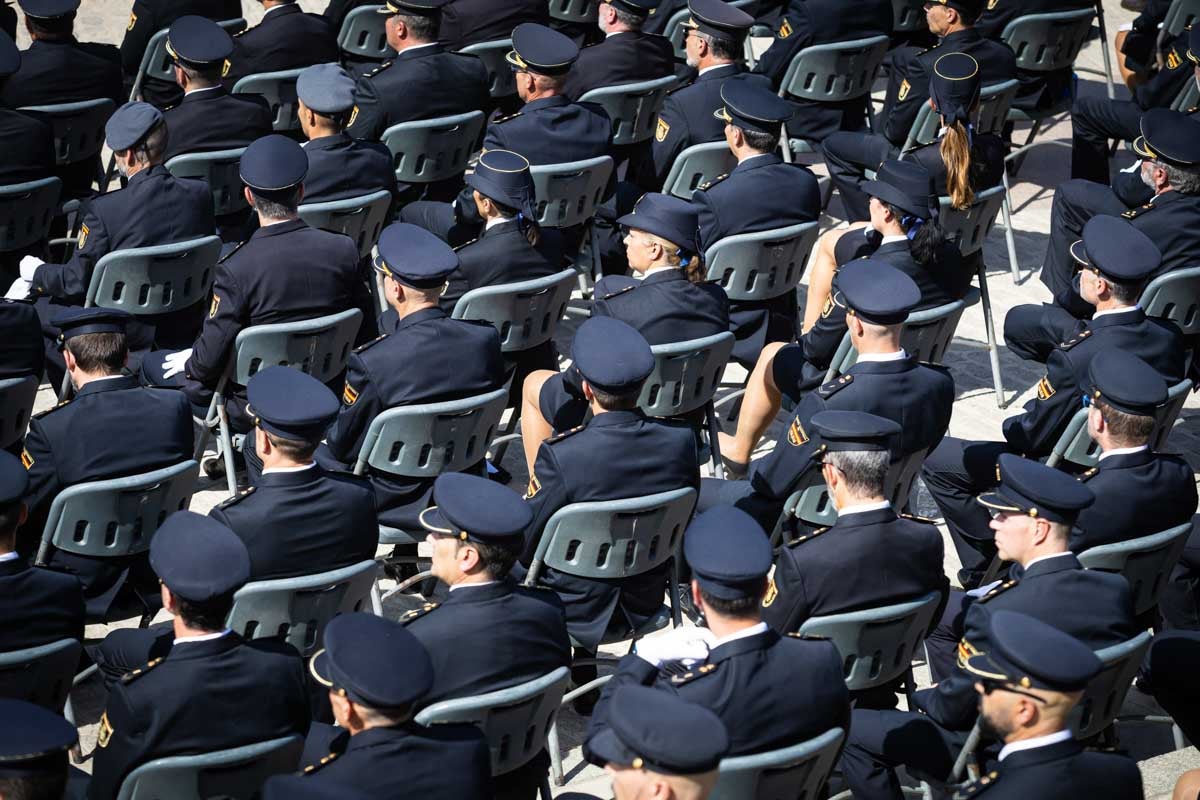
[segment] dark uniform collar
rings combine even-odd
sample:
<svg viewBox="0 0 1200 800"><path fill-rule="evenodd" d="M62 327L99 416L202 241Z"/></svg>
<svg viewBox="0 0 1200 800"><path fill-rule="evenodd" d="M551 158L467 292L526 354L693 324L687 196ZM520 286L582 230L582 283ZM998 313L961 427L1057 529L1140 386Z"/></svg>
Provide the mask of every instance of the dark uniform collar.
<svg viewBox="0 0 1200 800"><path fill-rule="evenodd" d="M731 174L735 174L751 170L758 168L782 163L782 157L776 153L770 153L754 156L741 162L732 170Z"/></svg>
<svg viewBox="0 0 1200 800"><path fill-rule="evenodd" d="M1139 307L1133 307L1117 312L1105 314L1090 321L1088 325L1092 331L1106 327L1137 324L1146 320L1144 310Z"/></svg>
<svg viewBox="0 0 1200 800"><path fill-rule="evenodd" d="M954 52L955 48L950 46L980 41L983 36L973 27L959 30L948 34L942 37L940 41L939 47L947 48L945 52Z"/></svg>
<svg viewBox="0 0 1200 800"><path fill-rule="evenodd" d="M435 306L414 312L406 316L397 323L395 332L398 332L409 327L429 321L446 318L448 317L447 313L439 307Z"/></svg>
<svg viewBox="0 0 1200 800"><path fill-rule="evenodd" d="M304 149L309 151L314 150L328 150L344 146L352 143L352 138L345 132L343 131L338 133L320 137L310 140L304 145Z"/></svg>
<svg viewBox="0 0 1200 800"><path fill-rule="evenodd" d="M911 253L911 244L906 238L904 241L896 240L886 242L879 245L872 257L877 257L880 253L899 252Z"/></svg>
<svg viewBox="0 0 1200 800"><path fill-rule="evenodd" d="M285 17L297 13L303 12L297 2L291 2L283 5L274 7L267 12L259 23L261 25L275 19Z"/></svg>
<svg viewBox="0 0 1200 800"><path fill-rule="evenodd" d="M436 43L425 46L409 48L399 53L394 61L410 60L417 59L431 55L442 53L443 51L441 44Z"/></svg>
<svg viewBox="0 0 1200 800"><path fill-rule="evenodd" d="M695 83L711 80L721 79L741 73L742 69L740 65L736 63L730 63L716 66L700 75L696 79Z"/></svg>
<svg viewBox="0 0 1200 800"><path fill-rule="evenodd" d="M858 361L848 370L848 374L896 374L906 372L917 367L917 361L912 355L907 355L903 358L887 361Z"/></svg>
<svg viewBox="0 0 1200 800"><path fill-rule="evenodd" d="M841 516L837 520L831 528L831 532L847 528L881 524L894 521L899 518L891 507L887 507Z"/></svg>
<svg viewBox="0 0 1200 800"><path fill-rule="evenodd" d="M631 422L645 420L645 415L639 410L626 410L608 411L593 417L585 426L589 428L594 427L602 427L617 426L630 423Z"/></svg>
<svg viewBox="0 0 1200 800"><path fill-rule="evenodd" d="M62 39L51 40L43 39L37 39L32 41L28 49L32 50L41 47L50 47L58 45L63 45L74 46L78 44L78 40L72 35Z"/></svg>
<svg viewBox="0 0 1200 800"><path fill-rule="evenodd" d="M136 375L122 375L100 380L94 380L88 383L76 393L76 399L90 394L137 388L141 385Z"/></svg>
<svg viewBox="0 0 1200 800"><path fill-rule="evenodd" d="M188 659L206 658L221 654L240 646L243 642L242 637L234 631L224 635L203 641L186 642L178 646L172 646L165 660L177 661Z"/></svg>
<svg viewBox="0 0 1200 800"><path fill-rule="evenodd" d="M493 237L516 233L524 237L520 230L519 226L515 224L517 221L515 217L495 224L490 227L486 227L480 231L478 238L482 239L489 236Z"/></svg>
<svg viewBox="0 0 1200 800"><path fill-rule="evenodd" d="M1011 573L1016 578L1025 579L1072 570L1082 569L1082 566L1073 553L1064 553L1038 561L1027 568L1021 568L1020 565L1015 565Z"/></svg>
<svg viewBox="0 0 1200 800"><path fill-rule="evenodd" d="M347 753L351 751L387 745L410 736L421 736L424 729L413 721L393 726L383 726L370 728L349 737L343 752Z"/></svg>
<svg viewBox="0 0 1200 800"><path fill-rule="evenodd" d="M1004 760L998 768L1001 772L1012 769L1022 769L1041 764L1073 757L1083 751L1083 745L1074 738L1038 747L1034 747L1015 751L1005 756Z"/></svg>
<svg viewBox="0 0 1200 800"><path fill-rule="evenodd" d="M193 103L225 97L228 94L222 85L216 86L195 91L185 94L180 103Z"/></svg>
<svg viewBox="0 0 1200 800"><path fill-rule="evenodd" d="M642 285L649 285L666 282L672 282L681 280L686 281L687 277L680 268L673 268L669 269L663 269L650 274L641 281Z"/></svg>
<svg viewBox="0 0 1200 800"><path fill-rule="evenodd" d="M710 653L706 663L715 664L733 657L753 652L767 650L776 644L780 638L779 634L773 630L769 629L767 631L739 638L717 646Z"/></svg>
<svg viewBox="0 0 1200 800"><path fill-rule="evenodd" d="M166 176L170 174L166 167L161 164L157 164L141 170L128 179L127 186L144 180L152 176Z"/></svg>
<svg viewBox="0 0 1200 800"><path fill-rule="evenodd" d="M256 229L251 237L253 239L267 237L289 233L307 227L306 223L300 218L296 218Z"/></svg>
<svg viewBox="0 0 1200 800"><path fill-rule="evenodd" d="M464 585L448 593L447 599L440 605L444 607L453 604L457 605L487 602L511 595L514 589L514 583L509 579L478 586Z"/></svg>
<svg viewBox="0 0 1200 800"><path fill-rule="evenodd" d="M16 558L0 562L0 576L10 576L18 574L29 569L28 561L23 557Z"/></svg>
<svg viewBox="0 0 1200 800"><path fill-rule="evenodd" d="M570 104L566 96L558 95L553 96L537 99L526 103L521 110L523 112L531 112L545 108L560 107Z"/></svg>
<svg viewBox="0 0 1200 800"><path fill-rule="evenodd" d="M262 473L258 482L259 487L279 487L302 486L315 482L326 475L320 466L315 465L307 469L283 472L272 471Z"/></svg>
<svg viewBox="0 0 1200 800"><path fill-rule="evenodd" d="M1112 455L1099 461L1097 468L1101 471L1113 470L1137 467L1151 463L1157 457L1149 447L1137 452Z"/></svg>

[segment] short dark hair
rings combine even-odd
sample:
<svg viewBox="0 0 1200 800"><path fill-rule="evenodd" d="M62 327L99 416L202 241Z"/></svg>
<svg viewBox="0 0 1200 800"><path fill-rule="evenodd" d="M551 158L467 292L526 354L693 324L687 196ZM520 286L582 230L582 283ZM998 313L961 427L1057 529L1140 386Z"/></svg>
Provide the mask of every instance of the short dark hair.
<svg viewBox="0 0 1200 800"><path fill-rule="evenodd" d="M696 33L707 45L715 58L733 60L740 58L743 54L743 46L741 42L705 33Z"/></svg>
<svg viewBox="0 0 1200 800"><path fill-rule="evenodd" d="M188 628L216 632L224 629L228 615L233 606L233 594L231 593L201 603L193 602L173 594L176 605L176 613Z"/></svg>
<svg viewBox="0 0 1200 800"><path fill-rule="evenodd" d="M54 18L38 18L29 16L25 16L27 28L32 34L42 38L63 38L71 36L73 32L73 26L77 12L73 12Z"/></svg>
<svg viewBox="0 0 1200 800"><path fill-rule="evenodd" d="M1110 435L1124 446L1139 446L1148 443L1155 426L1155 418L1152 416L1132 414L1118 410L1101 399L1097 399L1093 402L1109 429Z"/></svg>
<svg viewBox="0 0 1200 800"><path fill-rule="evenodd" d="M19 499L0 506L0 542L4 542L10 539L14 539L19 525L22 503Z"/></svg>
<svg viewBox="0 0 1200 800"><path fill-rule="evenodd" d="M7 800L61 800L65 792L68 772L65 753L61 770L21 776L0 778L0 795Z"/></svg>
<svg viewBox="0 0 1200 800"><path fill-rule="evenodd" d="M489 544L474 540L469 543L478 551L483 568L493 580L503 580L507 578L520 553L522 542L519 537L514 537L512 544Z"/></svg>
<svg viewBox="0 0 1200 800"><path fill-rule="evenodd" d="M638 14L626 9L613 5L613 9L618 21L623 25L635 30L641 30L648 19L648 15L644 15Z"/></svg>
<svg viewBox="0 0 1200 800"><path fill-rule="evenodd" d="M74 357L80 370L90 373L101 372L107 374L117 374L124 368L128 353L127 339L125 333L111 332L92 333L75 336L66 341L65 347Z"/></svg>
<svg viewBox="0 0 1200 800"><path fill-rule="evenodd" d="M265 430L263 431L272 447L278 450L289 459L297 461L306 461L311 459L320 443L320 437L314 440L308 440L287 438Z"/></svg>
<svg viewBox="0 0 1200 800"><path fill-rule="evenodd" d="M251 187L250 190L253 201L252 205L257 212L269 219L279 219L295 215L299 206L301 186L297 186L287 190L264 192L260 192Z"/></svg>
<svg viewBox="0 0 1200 800"><path fill-rule="evenodd" d="M737 619L758 619L761 615L761 602L766 590L766 579L764 578L760 589L750 595L734 599L719 598L711 594L701 586L700 595L704 605L721 616Z"/></svg>
<svg viewBox="0 0 1200 800"><path fill-rule="evenodd" d="M739 127L743 134L747 145L754 150L766 153L774 151L777 147L779 143L779 134L761 132Z"/></svg>
<svg viewBox="0 0 1200 800"><path fill-rule="evenodd" d="M636 408L641 391L641 384L633 390L620 393L616 393L601 389L593 385L589 384L599 405L607 411L630 410Z"/></svg>
<svg viewBox="0 0 1200 800"><path fill-rule="evenodd" d="M400 20L404 22L413 38L425 42L433 42L437 40L440 32L440 16L436 14L427 15L417 14L397 14Z"/></svg>
<svg viewBox="0 0 1200 800"><path fill-rule="evenodd" d="M1124 305L1133 305L1138 301L1145 285L1145 281L1121 281L1115 280L1106 274L1100 275L1109 286L1112 297L1118 302Z"/></svg>

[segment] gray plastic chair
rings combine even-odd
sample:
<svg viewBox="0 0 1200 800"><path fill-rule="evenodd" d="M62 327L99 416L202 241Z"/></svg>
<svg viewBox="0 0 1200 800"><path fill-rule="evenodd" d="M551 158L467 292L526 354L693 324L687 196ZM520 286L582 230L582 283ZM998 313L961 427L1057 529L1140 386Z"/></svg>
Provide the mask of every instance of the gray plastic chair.
<svg viewBox="0 0 1200 800"><path fill-rule="evenodd" d="M489 745L493 775L502 775L524 766L545 748L547 734L554 721L569 680L569 668L560 667L546 675L518 685L480 695L446 700L427 706L416 715L415 722L424 726L451 723L467 723L475 725L484 733ZM549 783L543 780L540 800L550 800Z"/></svg>
<svg viewBox="0 0 1200 800"><path fill-rule="evenodd" d="M562 228L575 226L591 220L594 215L596 206L602 201L613 167L613 159L609 156L601 156L579 161L545 165L531 165L530 171L535 189L537 222L541 227Z"/></svg>
<svg viewBox="0 0 1200 800"><path fill-rule="evenodd" d="M142 99L141 90L146 78L150 78L168 82L174 82L174 62L166 48L168 29L164 28L154 34L147 44L129 97L130 102ZM216 22L232 36L246 28L247 22L244 17Z"/></svg>
<svg viewBox="0 0 1200 800"><path fill-rule="evenodd" d="M1007 120L1008 113L1019 87L1019 81L1013 79L983 87L980 93L979 105L973 117L973 130L976 135L981 134L1001 135ZM906 139L901 155L911 147L931 143L937 140L941 123L938 113L926 103L921 106Z"/></svg>
<svg viewBox="0 0 1200 800"><path fill-rule="evenodd" d="M549 12L551 19L561 22L584 24L596 22L598 6L601 0L549 0Z"/></svg>
<svg viewBox="0 0 1200 800"><path fill-rule="evenodd" d="M725 758L721 760L716 785L709 800L818 800L835 765L845 734L843 728L834 728L816 737L792 746L757 754Z"/></svg>
<svg viewBox="0 0 1200 800"><path fill-rule="evenodd" d="M21 107L19 111L32 113L43 118L52 126L56 163L61 166L76 163L99 155L105 143L104 125L117 108L111 99L102 98L69 103Z"/></svg>
<svg viewBox="0 0 1200 800"><path fill-rule="evenodd" d="M552 339L565 312L576 276L574 269L567 269L553 275L514 283L480 287L467 292L457 300L451 316L455 319L482 320L491 323L499 331L502 353L518 353L540 345Z"/></svg>
<svg viewBox="0 0 1200 800"><path fill-rule="evenodd" d="M73 679L82 651L82 644L76 639L62 639L54 642L36 647L0 653L0 698L22 700L33 703L58 713L62 713L68 702Z"/></svg>
<svg viewBox="0 0 1200 800"><path fill-rule="evenodd" d="M740 234L723 238L709 247L705 254L708 281L718 283L726 292L731 301L760 301L772 299L795 291L807 265L807 260L819 234L818 223L814 221L753 233Z"/></svg>
<svg viewBox="0 0 1200 800"><path fill-rule="evenodd" d="M1179 560L1192 528L1190 522L1161 532L1131 540L1090 548L1079 555L1080 562L1085 568L1120 573L1126 578L1131 587L1134 599L1135 613L1141 614L1155 607L1175 565Z"/></svg>
<svg viewBox="0 0 1200 800"><path fill-rule="evenodd" d="M303 736L294 735L272 740L204 754L174 756L152 760L139 766L127 775L122 782L117 800L243 800L250 800L258 795L265 780L273 775L295 772L303 750Z"/></svg>
<svg viewBox="0 0 1200 800"><path fill-rule="evenodd" d="M244 185L240 176L240 159L245 147L226 150L183 154L171 158L165 165L174 177L202 179L208 183L213 196L214 214L218 217L248 208L242 189Z"/></svg>
<svg viewBox="0 0 1200 800"><path fill-rule="evenodd" d="M93 271L87 292L85 305L123 310L136 316L165 314L183 310L205 300L212 284L215 267L220 254L221 242L219 236L213 235L177 243L112 251L101 258Z"/></svg>
<svg viewBox="0 0 1200 800"><path fill-rule="evenodd" d="M39 376L26 376L0 380L0 448L6 448L24 437L32 414L39 383Z"/></svg>
<svg viewBox="0 0 1200 800"><path fill-rule="evenodd" d="M232 94L256 94L261 96L268 102L273 119L272 127L275 132L295 131L300 129L297 103L296 82L303 68L247 75L239 79L233 87Z"/></svg>
<svg viewBox="0 0 1200 800"><path fill-rule="evenodd" d="M388 43L385 29L386 15L378 13L383 5L368 5L355 8L344 17L338 36L338 46L343 55L371 61L382 61L396 57L397 53Z"/></svg>
<svg viewBox="0 0 1200 800"><path fill-rule="evenodd" d="M1143 631L1135 637L1125 642L1095 651L1104 666L1101 672L1089 682L1080 701L1072 712L1070 720L1076 739L1084 740L1099 734L1116 720L1129 690L1138 672L1152 637L1149 631Z"/></svg>
<svg viewBox="0 0 1200 800"><path fill-rule="evenodd" d="M685 149L676 157L664 182L662 193L690 201L695 190L701 185L714 179L720 175L730 173L737 163L736 158L724 141L695 144Z"/></svg>
<svg viewBox="0 0 1200 800"><path fill-rule="evenodd" d="M58 177L48 177L39 180L0 186L0 253L18 251L42 241L48 236L50 225L58 210L62 184Z"/></svg>
<svg viewBox="0 0 1200 800"><path fill-rule="evenodd" d="M1139 302L1147 316L1170 320L1177 324L1186 337L1200 333L1200 266L1172 270L1156 277L1144 288Z"/></svg>
<svg viewBox="0 0 1200 800"><path fill-rule="evenodd" d="M461 175L467 167L471 156L475 150L484 126L485 117L482 111L472 111L467 113L431 119L410 121L391 126L383 133L381 140L392 154L397 182L412 184L430 183Z"/></svg>
<svg viewBox="0 0 1200 800"><path fill-rule="evenodd" d="M1160 35L1165 38L1174 37L1194 23L1200 16L1200 0L1172 0L1160 29Z"/></svg>
<svg viewBox="0 0 1200 800"><path fill-rule="evenodd" d="M361 258L369 256L387 222L392 196L387 190L381 190L367 195L339 200L299 205L298 213L302 220L311 227L346 235L355 241Z"/></svg>
<svg viewBox="0 0 1200 800"><path fill-rule="evenodd" d="M653 135L659 113L668 92L679 85L675 74L652 80L594 88L583 95L578 102L592 102L603 107L611 120L613 133L612 143L614 147L635 144L648 141Z"/></svg>
<svg viewBox="0 0 1200 800"><path fill-rule="evenodd" d="M927 26L923 3L918 0L892 0L893 12L893 32L898 33L909 33L923 30L927 30Z"/></svg>
<svg viewBox="0 0 1200 800"><path fill-rule="evenodd" d="M326 383L343 372L361 323L362 311L358 309L349 310L309 320L251 326L240 331L235 340L233 356L218 383L205 418L205 423L196 443L196 459L202 455L212 428L217 427L221 452L224 459L229 493L232 497L237 491L235 467L233 459L234 442L225 404L224 393L230 381L244 387L251 377L261 369L273 365L291 366Z"/></svg>
<svg viewBox="0 0 1200 800"><path fill-rule="evenodd" d="M474 55L484 63L489 77L489 94L494 99L501 99L516 95L515 75L506 59L507 53L512 50L512 39L502 39L472 44L460 49L458 53Z"/></svg>

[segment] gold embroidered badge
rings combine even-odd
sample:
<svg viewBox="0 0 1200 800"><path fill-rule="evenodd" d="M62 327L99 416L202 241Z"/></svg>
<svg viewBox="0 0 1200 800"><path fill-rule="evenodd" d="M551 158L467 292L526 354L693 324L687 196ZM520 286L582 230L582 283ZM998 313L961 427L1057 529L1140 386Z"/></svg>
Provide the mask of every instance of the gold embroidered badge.
<svg viewBox="0 0 1200 800"><path fill-rule="evenodd" d="M353 388L349 382L347 381L344 387L342 399L347 406L352 406L357 400L359 396L359 392Z"/></svg>
<svg viewBox="0 0 1200 800"><path fill-rule="evenodd" d="M786 39L794 32L787 18L783 18L783 19L778 32L778 39Z"/></svg>
<svg viewBox="0 0 1200 800"><path fill-rule="evenodd" d="M993 10L999 5L999 0L989 0L987 7L987 10Z"/></svg>
<svg viewBox="0 0 1200 800"><path fill-rule="evenodd" d="M901 102L906 99L911 90L911 85L907 79L904 79L899 87L898 98Z"/></svg>
<svg viewBox="0 0 1200 800"><path fill-rule="evenodd" d="M27 449L23 449L21 453L21 462L25 469L29 471L35 462L33 458L30 454Z"/></svg>
<svg viewBox="0 0 1200 800"><path fill-rule="evenodd" d="M821 318L827 318L831 313L834 307L832 296L831 294L825 301L822 307L821 314Z"/></svg>
<svg viewBox="0 0 1200 800"><path fill-rule="evenodd" d="M103 748L108 745L112 735L113 729L107 718L106 711L102 716L98 733L97 743L99 747Z"/></svg>
<svg viewBox="0 0 1200 800"><path fill-rule="evenodd" d="M87 225L85 224L81 226L77 244L77 249L84 249L90 231Z"/></svg>
<svg viewBox="0 0 1200 800"><path fill-rule="evenodd" d="M1047 400L1057 392L1050 382L1047 375L1040 380L1037 385L1038 400Z"/></svg>
<svg viewBox="0 0 1200 800"><path fill-rule="evenodd" d="M798 417L796 417L789 428L787 436L789 444L798 447L808 442L809 438L804 429Z"/></svg>
<svg viewBox="0 0 1200 800"><path fill-rule="evenodd" d="M670 125L660 117L657 122L656 133L655 135L656 141L661 142L665 141L670 129Z"/></svg>
<svg viewBox="0 0 1200 800"><path fill-rule="evenodd" d="M540 491L542 487L539 480L537 479L536 475L531 474L529 480L525 496L525 499L529 499L535 496Z"/></svg>
<svg viewBox="0 0 1200 800"><path fill-rule="evenodd" d="M1166 62L1168 68L1173 70L1177 68L1182 64L1182 60L1175 50L1173 49L1167 53Z"/></svg>
<svg viewBox="0 0 1200 800"><path fill-rule="evenodd" d="M129 22L127 27L127 31L132 31L135 25L137 20L137 16L135 13L131 13Z"/></svg>
<svg viewBox="0 0 1200 800"><path fill-rule="evenodd" d="M221 298L220 299L219 295L214 294L212 300L210 307L209 318L214 318L218 310Z"/></svg>
<svg viewBox="0 0 1200 800"><path fill-rule="evenodd" d="M762 607L767 607L771 606L778 596L778 591L773 575L769 581L767 590L762 603Z"/></svg>

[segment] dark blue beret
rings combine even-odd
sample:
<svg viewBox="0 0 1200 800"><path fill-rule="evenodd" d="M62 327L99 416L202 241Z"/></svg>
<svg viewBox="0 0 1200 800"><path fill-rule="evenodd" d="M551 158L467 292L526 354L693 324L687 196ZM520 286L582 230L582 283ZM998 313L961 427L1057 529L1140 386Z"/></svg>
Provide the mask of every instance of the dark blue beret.
<svg viewBox="0 0 1200 800"><path fill-rule="evenodd" d="M45 19L51 19L65 16L76 11L80 5L80 0L19 0L19 6L26 15L30 17Z"/></svg>
<svg viewBox="0 0 1200 800"><path fill-rule="evenodd" d="M744 76L727 80L722 84L720 95L724 105L713 112L715 117L743 129L779 135L781 125L795 114L795 106L778 96L765 84Z"/></svg>
<svg viewBox="0 0 1200 800"><path fill-rule="evenodd" d="M1071 255L1082 265L1089 266L1118 281L1135 282L1143 280L1158 270L1161 264L1161 252L1151 239L1125 219L1107 215L1097 215L1088 220L1082 231L1083 238L1075 242L1070 249Z"/></svg>
<svg viewBox="0 0 1200 800"><path fill-rule="evenodd" d="M810 420L811 428L818 434L827 451L887 451L899 442L901 427L898 423L866 412L841 410L824 410L813 415Z"/></svg>
<svg viewBox="0 0 1200 800"><path fill-rule="evenodd" d="M968 672L984 678L1028 688L1070 692L1084 689L1089 681L1101 671L1103 664L1093 651L1077 639L1047 623L1026 614L1005 610L996 610L988 615L987 651L981 651L968 658L965 667Z"/></svg>
<svg viewBox="0 0 1200 800"><path fill-rule="evenodd" d="M444 473L436 479L433 488L433 505L423 511L420 516L422 527L434 532L458 537L463 540L477 540L484 543L505 542L523 534L532 520L532 510L519 494L508 487L482 477L460 473Z"/></svg>
<svg viewBox="0 0 1200 800"><path fill-rule="evenodd" d="M885 262L868 258L863 258L850 262L839 269L835 278L837 289L832 297L834 302L868 322L883 325L892 325L902 323L913 308L920 302L921 296L918 287L909 276Z"/></svg>
<svg viewBox="0 0 1200 800"><path fill-rule="evenodd" d="M535 190L527 159L513 151L497 149L487 151L480 156L473 172L465 177L465 183L484 196L504 205L517 210L532 220L535 215Z"/></svg>
<svg viewBox="0 0 1200 800"><path fill-rule="evenodd" d="M281 774L270 777L263 785L262 800L371 800L372 795L356 791L344 784L333 784L301 774Z"/></svg>
<svg viewBox="0 0 1200 800"><path fill-rule="evenodd" d="M230 56L234 48L233 39L220 25L208 18L196 15L186 15L175 20L170 26L167 37L166 50L174 60L201 69L221 63Z"/></svg>
<svg viewBox="0 0 1200 800"><path fill-rule="evenodd" d="M93 307L68 307L52 318L52 325L60 330L57 342L61 345L75 336L98 333L124 333L133 316L124 310Z"/></svg>
<svg viewBox="0 0 1200 800"><path fill-rule="evenodd" d="M301 184L308 170L308 157L297 142L281 134L270 134L253 141L243 153L240 160L240 176L243 182L252 189L266 192L288 190Z"/></svg>
<svg viewBox="0 0 1200 800"><path fill-rule="evenodd" d="M648 15L653 11L657 9L662 0L601 0L604 2L609 2L626 11L639 15Z"/></svg>
<svg viewBox="0 0 1200 800"><path fill-rule="evenodd" d="M688 4L690 18L684 23L685 27L694 29L704 34L732 41L741 41L754 22L754 18L742 10L731 5L723 0L690 0Z"/></svg>
<svg viewBox="0 0 1200 800"><path fill-rule="evenodd" d="M29 480L28 472L18 457L6 451L0 449L0 508L23 498L28 490Z"/></svg>
<svg viewBox="0 0 1200 800"><path fill-rule="evenodd" d="M234 592L248 581L250 573L250 558L245 544L231 529L212 518L190 511L178 511L167 517L152 538L149 554L150 564L156 574L172 593L190 602L202 603Z"/></svg>
<svg viewBox="0 0 1200 800"><path fill-rule="evenodd" d="M865 193L914 216L923 219L929 219L938 202L937 195L932 176L925 168L915 161L890 159L882 163L877 170L875 179L865 182L862 188Z"/></svg>
<svg viewBox="0 0 1200 800"><path fill-rule="evenodd" d="M387 0L378 13L391 14L412 14L426 16L433 16L439 13L442 7L448 4L451 0Z"/></svg>
<svg viewBox="0 0 1200 800"><path fill-rule="evenodd" d="M301 72L297 80L297 93L299 98L312 111L322 114L335 114L345 112L354 106L355 81L342 67L333 63L324 63L311 66Z"/></svg>
<svg viewBox="0 0 1200 800"><path fill-rule="evenodd" d="M699 249L698 215L695 204L669 195L654 193L646 193L637 202L631 212L619 218L618 224L658 236L678 246L687 254L695 254Z"/></svg>
<svg viewBox="0 0 1200 800"><path fill-rule="evenodd" d="M420 289L434 288L445 283L449 277L459 266L458 256L451 247L435 235L421 227L407 223L394 223L384 228L377 245L378 256L375 262L375 269L401 283Z"/></svg>
<svg viewBox="0 0 1200 800"><path fill-rule="evenodd" d="M1108 347L1095 354L1089 363L1088 374L1092 399L1101 399L1116 410L1135 415L1153 416L1157 408L1166 402L1168 395L1168 384L1158 371L1141 359L1125 350L1115 347Z"/></svg>
<svg viewBox="0 0 1200 800"><path fill-rule="evenodd" d="M315 378L296 369L275 365L262 370L251 377L247 384L248 413L252 415L257 425L267 431L288 438L307 440L323 438L324 431L337 415L340 405L337 397L329 388Z"/></svg>
<svg viewBox="0 0 1200 800"><path fill-rule="evenodd" d="M0 78L4 78L16 73L20 69L21 59L20 52L15 43L6 33L0 31Z"/></svg>
<svg viewBox="0 0 1200 800"><path fill-rule="evenodd" d="M513 49L505 56L508 63L517 69L530 71L545 75L554 75L566 73L579 56L579 48L569 37L544 25L533 23L523 23L515 27L512 34Z"/></svg>
<svg viewBox="0 0 1200 800"><path fill-rule="evenodd" d="M1059 523L1072 523L1080 511L1094 503L1094 493L1071 475L1036 461L1006 453L999 456L998 467L1001 483L995 490L980 495L976 501L988 508L1022 514Z"/></svg>
<svg viewBox="0 0 1200 800"><path fill-rule="evenodd" d="M127 103L118 108L105 124L105 139L110 148L114 150L125 150L135 145L163 121L162 113L150 103L138 101Z"/></svg>
<svg viewBox="0 0 1200 800"><path fill-rule="evenodd" d="M400 709L421 700L432 686L434 677L432 661L421 642L400 623L362 612L338 614L327 626L324 635L324 648L315 654L310 663L310 672L319 683L341 693L353 701L377 710Z"/></svg>
<svg viewBox="0 0 1200 800"><path fill-rule="evenodd" d="M647 770L661 774L694 775L714 771L730 746L729 736L721 719L706 707L687 701L673 693L638 685L626 685L613 692L610 706L609 725L588 741L591 758L602 763Z"/></svg>
<svg viewBox="0 0 1200 800"><path fill-rule="evenodd" d="M737 599L760 595L765 587L765 579L772 564L772 552L768 537L758 522L741 510L732 506L717 506L693 518L684 535L684 553L696 579L704 590L717 597L725 599Z"/></svg>
<svg viewBox="0 0 1200 800"><path fill-rule="evenodd" d="M654 359L650 346L638 331L626 323L611 317L591 317L578 328L572 343L572 358L574 365L588 383L603 390L619 392L639 387L654 369Z"/></svg>
<svg viewBox="0 0 1200 800"><path fill-rule="evenodd" d="M1200 122L1181 112L1163 108L1152 108L1143 113L1140 122L1140 136L1135 139L1132 146L1135 152L1142 157L1161 161L1175 166L1190 167L1200 164Z"/></svg>
<svg viewBox="0 0 1200 800"><path fill-rule="evenodd" d="M75 727L58 714L29 702L11 699L0 699L0 720L5 721L0 727L0 778L30 777L43 774L68 773L67 750L77 742L77 733Z"/></svg>

